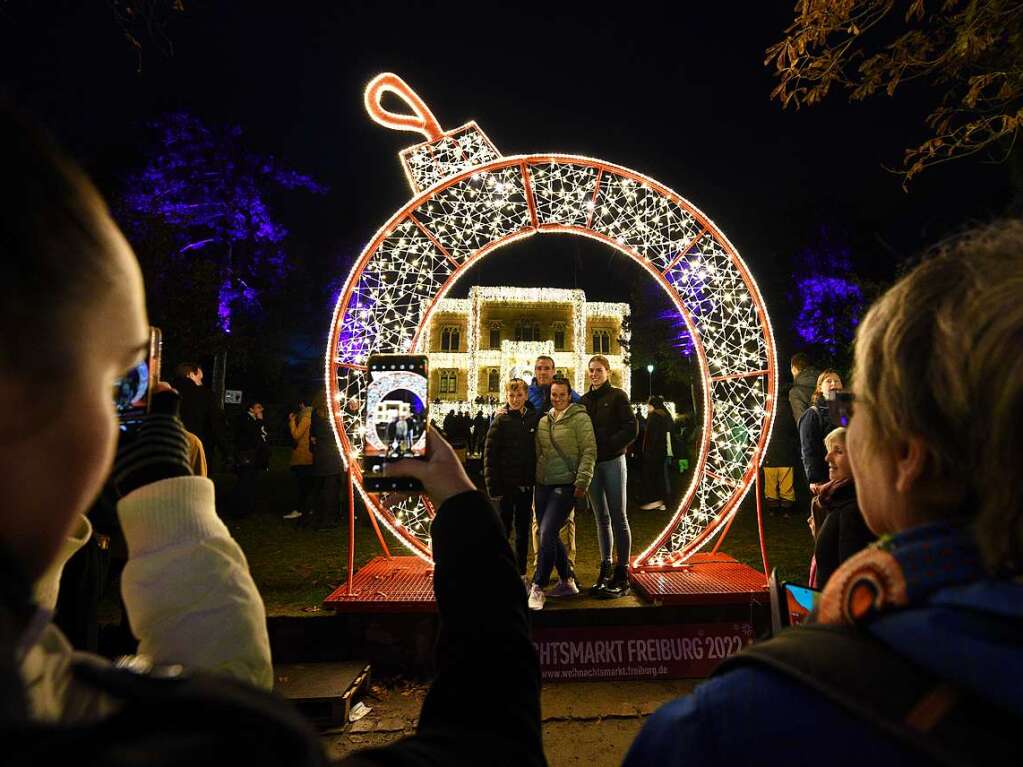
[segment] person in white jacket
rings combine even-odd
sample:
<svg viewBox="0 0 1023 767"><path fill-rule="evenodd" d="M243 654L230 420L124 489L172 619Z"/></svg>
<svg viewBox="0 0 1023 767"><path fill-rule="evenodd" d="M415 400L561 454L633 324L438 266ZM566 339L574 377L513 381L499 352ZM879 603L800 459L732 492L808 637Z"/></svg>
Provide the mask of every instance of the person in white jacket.
<svg viewBox="0 0 1023 767"><path fill-rule="evenodd" d="M16 115L0 110L0 142L5 177L0 183L0 461L0 621L2 710L42 722L73 723L108 716L120 703L108 693L82 682L71 670L76 663L108 664L104 659L77 653L50 620L63 564L92 532L84 515L111 474L120 498L117 509L130 554L121 583L130 626L140 642L134 668L162 667L169 675L184 667L225 675L268 689L273 681L264 608L243 554L215 513L213 483L190 473L185 432L176 415L176 395L169 391L156 395L163 411L148 417L132 446L118 450L119 429L112 400L112 384L146 355L149 333L141 273L136 259L89 181L33 128Z"/></svg>
<svg viewBox="0 0 1023 767"><path fill-rule="evenodd" d="M0 739L3 767L75 764L164 767L240 764L280 767L326 767L329 761L320 736L292 705L263 690L272 682L264 611L241 552L215 514L213 488L207 479L191 476L187 444L171 390L158 393L134 440L118 440L111 385L145 353L148 328L138 265L89 182L36 133L0 108L0 417ZM436 677L421 710L416 733L384 747L357 752L339 763L350 767L496 765L543 767L539 663L529 636L525 597L502 525L486 497L474 490L453 449L437 435L430 435L430 461L401 461L392 470L421 479L437 510L432 529L436 566L434 583L441 624ZM90 535L83 515L109 476L120 501L117 509L130 552L122 583L130 625L139 638L139 656L117 664L76 653L48 616L63 560Z"/></svg>

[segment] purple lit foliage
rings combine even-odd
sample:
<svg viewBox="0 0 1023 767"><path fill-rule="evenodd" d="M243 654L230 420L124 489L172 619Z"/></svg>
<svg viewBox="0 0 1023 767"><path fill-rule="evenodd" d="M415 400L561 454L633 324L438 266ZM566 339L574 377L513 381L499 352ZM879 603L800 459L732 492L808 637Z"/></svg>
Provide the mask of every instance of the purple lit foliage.
<svg viewBox="0 0 1023 767"><path fill-rule="evenodd" d="M694 353L695 349L694 341L682 316L673 309L659 314L658 319L668 324L672 330L672 334L670 340L671 345L681 353L684 357L689 357Z"/></svg>
<svg viewBox="0 0 1023 767"><path fill-rule="evenodd" d="M128 226L137 231L154 219L172 230L177 249L174 258L205 258L216 262L220 276L217 312L220 330L230 334L232 313L237 309L258 309L260 292L282 279L287 271L284 243L289 231L273 217L266 199L268 191L275 187L290 190L302 189L320 194L326 189L308 176L279 166L275 158L259 156L242 148L242 131L238 126L209 128L193 115L178 112L166 116L152 126L157 133L158 148L142 171L130 177L124 200L125 208L136 217Z"/></svg>
<svg viewBox="0 0 1023 767"><path fill-rule="evenodd" d="M844 243L837 242L826 228L822 228L818 242L800 254L800 266L795 285L799 314L794 322L794 329L803 341L823 347L833 357L850 344L864 308L864 293L851 274L850 248Z"/></svg>

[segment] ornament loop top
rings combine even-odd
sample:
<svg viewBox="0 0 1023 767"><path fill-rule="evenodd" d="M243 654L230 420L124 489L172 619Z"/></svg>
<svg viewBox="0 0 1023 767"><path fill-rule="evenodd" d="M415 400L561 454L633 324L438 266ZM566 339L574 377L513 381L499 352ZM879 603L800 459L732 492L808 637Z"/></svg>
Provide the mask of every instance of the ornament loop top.
<svg viewBox="0 0 1023 767"><path fill-rule="evenodd" d="M443 132L437 120L423 101L407 83L394 73L380 73L367 85L364 96L366 110L374 121L391 129L419 132L429 141L435 141L442 136ZM399 114L385 109L381 104L381 98L387 91L400 97L411 110L413 114Z"/></svg>

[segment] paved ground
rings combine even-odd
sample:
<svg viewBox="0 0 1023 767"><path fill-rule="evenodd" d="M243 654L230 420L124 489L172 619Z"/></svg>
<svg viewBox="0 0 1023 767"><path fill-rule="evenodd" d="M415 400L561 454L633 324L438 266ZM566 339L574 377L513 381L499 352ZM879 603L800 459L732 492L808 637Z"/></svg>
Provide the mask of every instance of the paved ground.
<svg viewBox="0 0 1023 767"><path fill-rule="evenodd" d="M545 751L551 767L601 767L618 765L646 718L663 703L690 691L699 680L678 680L674 681L632 682L559 683L545 686L542 695L542 714ZM330 757L340 758L363 748L387 744L414 731L425 690L424 685L399 683L388 686L374 685L362 701L373 710L363 718L338 730L327 731L324 736Z"/></svg>

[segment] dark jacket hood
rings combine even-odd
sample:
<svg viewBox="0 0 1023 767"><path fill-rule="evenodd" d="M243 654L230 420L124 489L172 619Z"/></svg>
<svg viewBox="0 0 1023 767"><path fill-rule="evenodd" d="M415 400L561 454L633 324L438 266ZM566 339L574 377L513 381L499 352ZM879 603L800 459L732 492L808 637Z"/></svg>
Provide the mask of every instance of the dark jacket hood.
<svg viewBox="0 0 1023 767"><path fill-rule="evenodd" d="M1023 642L1023 579L995 579L986 574L976 545L967 529L928 524L895 537L893 552L905 574L911 607L886 614L869 626L870 632L908 659L982 698L1023 717L1023 690L1020 686ZM935 561L943 563L939 569L932 565Z"/></svg>
<svg viewBox="0 0 1023 767"><path fill-rule="evenodd" d="M820 373L816 368L808 367L800 371L793 381L792 388L809 389L811 394L816 388L816 381Z"/></svg>

